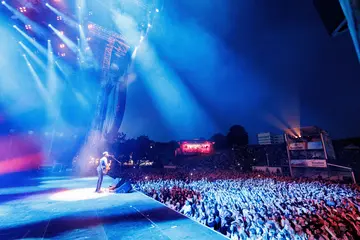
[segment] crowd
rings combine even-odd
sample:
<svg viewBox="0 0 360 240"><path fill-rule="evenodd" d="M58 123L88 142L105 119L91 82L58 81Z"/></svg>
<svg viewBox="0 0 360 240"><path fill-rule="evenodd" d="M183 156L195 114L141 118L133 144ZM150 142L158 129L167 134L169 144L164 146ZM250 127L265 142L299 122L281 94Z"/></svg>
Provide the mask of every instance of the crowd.
<svg viewBox="0 0 360 240"><path fill-rule="evenodd" d="M135 188L163 203L167 206L235 240L244 239L360 239L360 202L359 187L355 185L346 185L320 181L309 181L305 179L294 180L286 177L266 176L258 173L244 174L233 171L219 170L217 171L181 173L175 171L166 173L150 175L142 178L137 178Z"/></svg>

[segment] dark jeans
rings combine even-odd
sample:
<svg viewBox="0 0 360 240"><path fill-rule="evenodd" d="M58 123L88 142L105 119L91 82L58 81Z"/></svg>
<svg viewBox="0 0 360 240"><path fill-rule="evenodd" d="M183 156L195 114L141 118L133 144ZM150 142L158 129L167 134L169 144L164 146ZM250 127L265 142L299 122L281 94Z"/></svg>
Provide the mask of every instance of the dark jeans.
<svg viewBox="0 0 360 240"><path fill-rule="evenodd" d="M104 173L103 174L102 169L97 169L98 177L97 185L96 190L96 192L99 192L101 189L101 187L103 179Z"/></svg>

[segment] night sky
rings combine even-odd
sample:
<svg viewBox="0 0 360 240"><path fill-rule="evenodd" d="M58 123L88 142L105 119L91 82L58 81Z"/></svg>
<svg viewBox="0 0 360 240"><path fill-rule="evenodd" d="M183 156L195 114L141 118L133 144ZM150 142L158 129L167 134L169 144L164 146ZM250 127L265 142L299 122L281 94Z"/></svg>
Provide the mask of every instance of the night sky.
<svg viewBox="0 0 360 240"><path fill-rule="evenodd" d="M155 99L154 94L145 83L146 73L138 73L135 81L129 85L128 100L122 130L133 136L144 134L155 140L188 139L203 137L207 138L217 131L226 134L231 124L241 124L247 129L252 143L256 143L256 134L265 131L281 133L282 122L295 127L301 123L302 126L316 125L328 131L333 138L360 136L360 102L358 96L360 85L360 68L350 35L345 33L335 38L329 36L311 0L292 1L284 0L223 1L217 0L210 5L207 1L195 1L183 0L166 4L166 13L159 22L150 39L159 56L181 80L184 87L179 94L189 94L196 100L197 106L205 115L191 117L193 109L187 113L192 121L182 121L185 111L171 117L174 124L164 120L164 114ZM186 109L189 105L180 101L172 107Z"/></svg>
<svg viewBox="0 0 360 240"><path fill-rule="evenodd" d="M139 49L134 64L134 71L131 75L123 124L120 130L132 137L147 135L153 140L160 141L201 138L208 138L219 132L226 134L231 125L240 124L248 131L251 143L256 143L256 134L260 132L282 133L284 128L315 125L327 130L334 139L360 136L360 103L359 99L360 79L360 67L351 38L348 32L333 39L329 36L313 4L313 0L253 0L249 1L231 0L213 0L210 5L208 0L166 0L155 21L148 37ZM1 58L0 93L3 102L1 107L10 115L17 117L23 124L27 121L42 123L44 119L43 114L31 114L35 112L46 112L46 105L40 96L23 58L20 53L17 41L24 40L12 27L14 21L2 13L0 19L0 29L1 37L0 51L5 57ZM88 100L88 105L95 105L96 91L86 76L81 82L71 75L72 86ZM77 118L91 121L89 112L75 107L69 108L78 113L65 112L63 117L70 127ZM96 19L111 24L111 17L107 14L101 14L97 7L93 9ZM61 91L68 103L75 98L65 90ZM26 117L20 114L30 112Z"/></svg>

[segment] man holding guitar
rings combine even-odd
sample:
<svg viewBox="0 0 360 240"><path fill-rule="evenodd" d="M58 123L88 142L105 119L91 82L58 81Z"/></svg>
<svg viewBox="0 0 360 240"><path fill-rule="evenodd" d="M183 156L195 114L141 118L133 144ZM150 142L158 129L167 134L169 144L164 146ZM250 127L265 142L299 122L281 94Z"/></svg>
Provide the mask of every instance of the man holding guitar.
<svg viewBox="0 0 360 240"><path fill-rule="evenodd" d="M105 151L103 154L103 157L99 160L99 164L97 168L98 178L96 190L95 192L100 193L101 191L101 187L103 179L103 176L107 174L110 169L111 164L111 160L109 160L107 159L114 156L109 155L109 153Z"/></svg>

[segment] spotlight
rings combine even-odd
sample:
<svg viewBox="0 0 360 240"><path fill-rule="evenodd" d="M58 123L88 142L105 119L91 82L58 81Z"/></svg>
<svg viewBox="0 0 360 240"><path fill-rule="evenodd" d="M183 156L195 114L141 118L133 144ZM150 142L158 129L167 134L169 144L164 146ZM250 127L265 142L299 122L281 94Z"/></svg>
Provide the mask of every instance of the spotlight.
<svg viewBox="0 0 360 240"><path fill-rule="evenodd" d="M81 24L79 24L79 28L82 28Z"/></svg>
<svg viewBox="0 0 360 240"><path fill-rule="evenodd" d="M18 26L14 25L12 26L15 28Z"/></svg>
<svg viewBox="0 0 360 240"><path fill-rule="evenodd" d="M46 41L51 42L51 40L49 39Z"/></svg>
<svg viewBox="0 0 360 240"><path fill-rule="evenodd" d="M26 55L24 54L21 55L24 57L26 57Z"/></svg>
<svg viewBox="0 0 360 240"><path fill-rule="evenodd" d="M156 9L156 12L159 12L159 9Z"/></svg>
<svg viewBox="0 0 360 240"><path fill-rule="evenodd" d="M151 25L152 24L148 23L148 27L151 27Z"/></svg>
<svg viewBox="0 0 360 240"><path fill-rule="evenodd" d="M4 6L6 2L4 1L1 2Z"/></svg>
<svg viewBox="0 0 360 240"><path fill-rule="evenodd" d="M48 27L52 27L52 25L50 24L48 24Z"/></svg>
<svg viewBox="0 0 360 240"><path fill-rule="evenodd" d="M20 41L17 43L22 44L22 42Z"/></svg>
<svg viewBox="0 0 360 240"><path fill-rule="evenodd" d="M48 3L45 4L48 8L49 4Z"/></svg>

